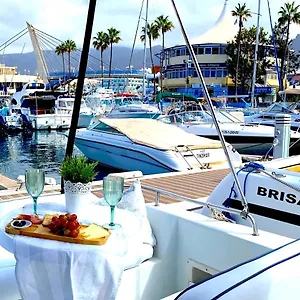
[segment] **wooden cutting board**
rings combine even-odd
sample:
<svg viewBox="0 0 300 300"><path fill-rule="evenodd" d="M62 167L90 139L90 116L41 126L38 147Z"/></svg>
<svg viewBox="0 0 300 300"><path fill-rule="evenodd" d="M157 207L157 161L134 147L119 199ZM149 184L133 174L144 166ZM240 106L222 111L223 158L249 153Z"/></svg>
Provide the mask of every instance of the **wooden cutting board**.
<svg viewBox="0 0 300 300"><path fill-rule="evenodd" d="M87 228L89 226L85 225L81 225L81 227L79 231L79 234L77 238L75 238L64 236L57 235L51 232L50 232L49 228L45 227L42 225L38 225L32 224L30 227L21 229L17 229L11 226L11 222L5 226L5 231L10 234L26 236L30 237L46 239L59 241L79 244L92 245L104 245L107 241L109 236L102 238L89 240L83 237L80 233L80 231ZM109 233L110 235L110 230L106 229Z"/></svg>

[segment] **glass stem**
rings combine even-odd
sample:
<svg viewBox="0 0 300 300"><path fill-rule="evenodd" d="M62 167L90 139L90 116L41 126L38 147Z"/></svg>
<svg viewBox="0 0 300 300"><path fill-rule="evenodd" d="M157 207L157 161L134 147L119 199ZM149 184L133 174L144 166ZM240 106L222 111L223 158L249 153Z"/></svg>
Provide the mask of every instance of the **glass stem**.
<svg viewBox="0 0 300 300"><path fill-rule="evenodd" d="M34 214L38 215L37 214L37 197L33 197L34 207Z"/></svg>
<svg viewBox="0 0 300 300"><path fill-rule="evenodd" d="M114 223L114 214L115 206L110 206L111 212L111 220L109 225L112 226L116 225Z"/></svg>

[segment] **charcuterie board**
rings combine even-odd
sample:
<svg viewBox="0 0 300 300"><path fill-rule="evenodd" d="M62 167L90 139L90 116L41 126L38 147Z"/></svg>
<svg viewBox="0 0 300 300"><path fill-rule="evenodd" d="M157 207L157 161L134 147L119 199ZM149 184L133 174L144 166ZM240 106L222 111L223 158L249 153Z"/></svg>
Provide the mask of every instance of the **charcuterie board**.
<svg viewBox="0 0 300 300"><path fill-rule="evenodd" d="M26 236L31 237L58 241L65 242L80 244L91 245L104 245L107 241L110 234L110 230L103 228L108 232L107 236L101 238L89 239L89 237L83 235L84 230L86 230L89 226L85 225L81 225L78 236L75 238L67 236L63 236L56 234L52 233L49 228L44 226L41 224L32 224L30 227L17 229L11 226L11 222L5 226L5 231L10 234Z"/></svg>

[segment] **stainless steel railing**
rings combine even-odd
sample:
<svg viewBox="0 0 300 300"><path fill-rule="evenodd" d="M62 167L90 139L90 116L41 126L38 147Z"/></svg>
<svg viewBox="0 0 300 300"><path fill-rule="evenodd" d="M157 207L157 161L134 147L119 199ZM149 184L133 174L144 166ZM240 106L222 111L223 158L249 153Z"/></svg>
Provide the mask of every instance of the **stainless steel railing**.
<svg viewBox="0 0 300 300"><path fill-rule="evenodd" d="M164 190L145 185L142 185L142 189L143 189L155 192L156 194L154 202L155 202L155 206L159 206L160 202L160 197L161 195L165 195L176 199L196 204L203 207L204 206L208 208L213 208L220 211L225 211L233 214L238 215L243 218L248 219L251 225L252 229L252 234L253 236L257 236L259 235L257 226L255 220L252 215L248 213L245 215L243 211L232 208L229 208L211 203L207 202L200 201L198 200L183 196Z"/></svg>

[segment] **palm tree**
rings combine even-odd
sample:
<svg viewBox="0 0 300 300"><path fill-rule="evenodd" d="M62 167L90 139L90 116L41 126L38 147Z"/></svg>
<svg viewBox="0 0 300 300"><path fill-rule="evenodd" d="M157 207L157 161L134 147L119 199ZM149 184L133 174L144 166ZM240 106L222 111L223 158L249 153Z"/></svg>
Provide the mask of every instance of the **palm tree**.
<svg viewBox="0 0 300 300"><path fill-rule="evenodd" d="M64 58L65 48L64 43L62 43L56 47L55 52L58 55L62 55L62 59L63 71L63 83L65 80L65 62Z"/></svg>
<svg viewBox="0 0 300 300"><path fill-rule="evenodd" d="M154 96L156 92L155 79L155 72L153 56L152 49L152 41L153 41L159 38L159 29L156 23L148 23L147 26L147 31L144 26L143 28L142 26L142 34L140 37L140 38L142 42L145 40L146 36L146 34L149 40L150 57L151 59L152 68L154 75Z"/></svg>
<svg viewBox="0 0 300 300"><path fill-rule="evenodd" d="M69 72L69 79L68 77L69 81L71 77L71 53L72 51L76 51L77 49L75 42L73 40L69 40L69 39L64 42L65 52L69 53L68 54ZM70 91L70 84L68 84L68 94Z"/></svg>
<svg viewBox="0 0 300 300"><path fill-rule="evenodd" d="M241 33L243 26L244 22L246 22L248 18L252 16L250 10L246 7L246 3L242 4L241 6L240 2L235 8L235 10L232 10L232 16L236 17L235 25L236 24L238 23L239 27L238 36L237 44L238 42L237 57L237 61L235 77L235 95L237 95L238 82L239 64L240 59L241 43Z"/></svg>
<svg viewBox="0 0 300 300"><path fill-rule="evenodd" d="M156 18L155 23L158 28L161 32L162 40L162 48L161 67L161 93L162 91L162 78L163 80L162 74L163 70L163 66L165 55L164 51L165 47L165 33L172 30L174 27L173 23L170 21L168 16L160 15L162 16L157 17L157 20Z"/></svg>
<svg viewBox="0 0 300 300"><path fill-rule="evenodd" d="M101 64L102 82L102 88L103 86L104 71L103 56L103 52L108 48L109 44L109 38L107 33L102 31L101 31L97 33L95 37L93 37L94 41L93 40L93 45L96 50L100 50Z"/></svg>
<svg viewBox="0 0 300 300"><path fill-rule="evenodd" d="M121 41L120 32L120 31L112 27L108 29L108 43L110 46L110 55L109 72L109 79L111 76L112 59L113 53L113 44L116 44L120 42ZM108 83L108 89L110 86L110 79Z"/></svg>
<svg viewBox="0 0 300 300"><path fill-rule="evenodd" d="M278 20L279 26L281 25L286 26L287 30L286 37L284 54L281 60L281 80L282 84L285 77L286 70L284 70L284 66L285 62L286 61L288 56L288 52L290 29L290 25L294 23L299 25L300 23L300 5L296 6L294 1L291 3L287 2L280 8L279 15L280 16Z"/></svg>

